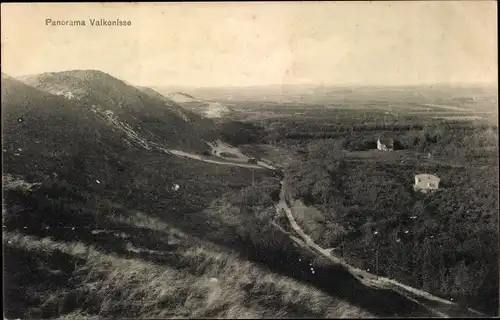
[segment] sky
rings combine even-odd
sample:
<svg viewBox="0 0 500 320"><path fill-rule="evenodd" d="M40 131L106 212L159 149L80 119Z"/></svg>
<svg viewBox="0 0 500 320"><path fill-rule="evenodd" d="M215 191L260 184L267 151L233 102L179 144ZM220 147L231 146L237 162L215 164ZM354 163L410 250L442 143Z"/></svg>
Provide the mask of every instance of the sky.
<svg viewBox="0 0 500 320"><path fill-rule="evenodd" d="M12 76L77 69L98 69L133 84L159 86L247 86L284 84L355 85L400 85L446 83L497 83L497 1L414 1L346 2L246 2L146 3L85 3L79 4L47 3L43 4L1 3L1 58L2 72ZM124 27L91 27L88 19L130 20L132 25ZM49 20L86 20L86 26L46 26L44 21Z"/></svg>

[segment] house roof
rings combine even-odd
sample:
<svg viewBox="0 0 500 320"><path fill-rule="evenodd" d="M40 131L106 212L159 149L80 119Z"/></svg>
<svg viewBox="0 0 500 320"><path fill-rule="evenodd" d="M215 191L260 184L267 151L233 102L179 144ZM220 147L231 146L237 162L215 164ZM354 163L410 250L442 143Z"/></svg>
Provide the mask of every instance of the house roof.
<svg viewBox="0 0 500 320"><path fill-rule="evenodd" d="M423 180L435 180L439 181L441 179L436 176L431 174L419 174L415 175L415 177L420 179Z"/></svg>

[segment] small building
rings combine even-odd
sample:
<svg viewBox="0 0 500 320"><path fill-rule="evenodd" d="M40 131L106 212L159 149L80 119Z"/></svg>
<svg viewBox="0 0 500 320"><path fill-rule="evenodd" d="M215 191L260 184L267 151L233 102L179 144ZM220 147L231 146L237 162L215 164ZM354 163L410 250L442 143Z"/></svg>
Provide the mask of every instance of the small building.
<svg viewBox="0 0 500 320"><path fill-rule="evenodd" d="M434 175L430 174L419 174L414 177L416 178L415 179L414 190L423 192L425 193L436 190L439 188L440 178Z"/></svg>
<svg viewBox="0 0 500 320"><path fill-rule="evenodd" d="M386 151L390 151L394 150L394 140L390 138L378 138L377 141L377 149L379 150Z"/></svg>

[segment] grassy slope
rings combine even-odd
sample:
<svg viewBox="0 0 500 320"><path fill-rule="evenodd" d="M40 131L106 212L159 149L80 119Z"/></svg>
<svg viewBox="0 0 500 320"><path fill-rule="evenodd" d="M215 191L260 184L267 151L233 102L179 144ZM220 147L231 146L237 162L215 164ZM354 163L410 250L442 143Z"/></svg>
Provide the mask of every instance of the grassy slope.
<svg viewBox="0 0 500 320"><path fill-rule="evenodd" d="M6 233L4 238L7 278L6 289L7 315L11 317L52 317L61 315L80 317L89 315L150 318L185 317L244 318L271 317L337 317L370 315L344 301L332 297L310 286L272 272L253 263L243 260L233 253L223 251L208 244L197 244L184 238L182 246L168 252L158 250L153 251L131 245L127 254L106 253L92 245L86 245L80 242L57 242L47 238L37 238L16 234ZM211 304L207 299L212 291L207 283L210 276L219 279L221 291ZM171 231L171 227L154 220L148 220L150 225L161 228L162 233ZM11 282L23 283L24 287L13 286ZM27 270L24 264L29 264L32 270ZM161 232L152 232L150 236Z"/></svg>
<svg viewBox="0 0 500 320"><path fill-rule="evenodd" d="M187 111L183 112L187 116L188 122L179 115L180 107L176 104L151 92L151 90L143 90L139 89L100 71L88 70L76 70L72 71L53 73L47 73L21 78L24 82L41 90L54 94L70 92L87 107L94 105L104 110L111 110L121 119L131 125L133 129L149 140L174 148L182 147L194 151L206 150L206 146L201 140L215 138L211 122Z"/></svg>
<svg viewBox="0 0 500 320"><path fill-rule="evenodd" d="M139 89L155 99L162 101L183 118L186 118L197 127L198 130L202 129L206 130L212 134L216 134L215 132L211 132L214 130L214 125L213 121L188 110L177 103L168 98L151 88L147 87L137 87Z"/></svg>
<svg viewBox="0 0 500 320"><path fill-rule="evenodd" d="M313 316L332 317L368 314L350 303L326 294L311 286L273 272L245 260L227 248L207 242L206 234L217 226L217 220L200 212L222 193L245 186L252 179L250 170L192 162L130 146L123 142L123 134L110 128L108 123L97 118L77 101L64 99L33 88L11 79L2 79L2 107L4 142L4 172L22 177L30 182L42 182L36 190L4 189L4 228L6 317L52 317L63 316L78 318L83 316L152 317L248 317ZM206 302L206 282L208 277L216 277L221 281L222 297L209 307ZM182 185L178 193L171 189L173 182ZM256 171L255 181L259 183L264 176ZM172 236L181 243L168 244ZM96 234L95 230L108 230Z"/></svg>
<svg viewBox="0 0 500 320"><path fill-rule="evenodd" d="M76 155L80 152L91 156L100 154L107 150L118 152L124 149L126 145L121 139L122 135L109 128L108 124L98 119L87 109L83 108L79 103L46 93L26 85L16 80L2 79L2 123L4 158L4 171L14 174L37 175L39 179L45 174L62 173L66 164ZM87 148L90 144L93 148Z"/></svg>

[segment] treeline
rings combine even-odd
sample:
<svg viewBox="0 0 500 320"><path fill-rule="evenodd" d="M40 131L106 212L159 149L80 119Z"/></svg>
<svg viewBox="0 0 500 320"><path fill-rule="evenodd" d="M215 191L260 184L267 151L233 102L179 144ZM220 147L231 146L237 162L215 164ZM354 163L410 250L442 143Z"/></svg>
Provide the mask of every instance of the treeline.
<svg viewBox="0 0 500 320"><path fill-rule="evenodd" d="M334 123L328 122L306 120L281 121L277 124L272 125L263 140L269 142L287 139L303 139L307 140L314 139L325 139L366 133L372 135L383 134L397 136L405 136L414 137L416 132L425 134L426 132L432 134L438 131L444 132L445 131L467 132L467 134L486 131L490 130L497 131L496 127L486 124L480 124L469 122L450 121L446 122L434 121L429 121L424 124L421 120L413 122L409 121L395 122L373 122L361 124L357 123L341 122L335 119Z"/></svg>
<svg viewBox="0 0 500 320"><path fill-rule="evenodd" d="M350 132L346 133L342 132L333 133L329 132L319 133L314 132L302 134L285 133L280 137L281 132L275 131L266 137L269 143L275 143L282 138L290 144L305 145L312 140L323 140L322 144L329 144L328 140L334 140L338 144L337 153L341 150L353 151L376 150L376 139L381 136L393 138L395 150L409 150L424 153L430 153L435 156L458 159L464 162L476 161L485 161L484 165L491 164L498 160L498 138L497 129L489 126L472 127L466 126L458 126L446 123L427 124L418 130L410 130L402 132Z"/></svg>
<svg viewBox="0 0 500 320"><path fill-rule="evenodd" d="M264 133L265 133L264 128L258 125L248 122L234 121L225 122L219 123L219 131L221 136L223 140L235 146L245 144L260 143L263 141Z"/></svg>
<svg viewBox="0 0 500 320"><path fill-rule="evenodd" d="M281 128L273 135L277 135L279 139L323 139L339 137L355 133L370 132L374 133L378 132L397 133L412 130L421 130L425 127L421 124L403 125L391 125L369 124L352 124L319 125L312 123L303 125L286 128Z"/></svg>

